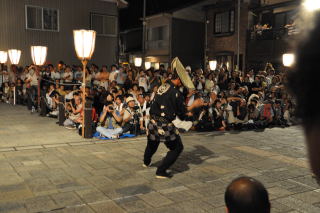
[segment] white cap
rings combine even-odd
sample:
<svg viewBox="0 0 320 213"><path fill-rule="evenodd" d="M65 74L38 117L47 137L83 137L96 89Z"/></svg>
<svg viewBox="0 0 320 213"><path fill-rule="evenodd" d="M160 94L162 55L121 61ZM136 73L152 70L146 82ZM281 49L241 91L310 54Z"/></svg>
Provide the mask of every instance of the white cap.
<svg viewBox="0 0 320 213"><path fill-rule="evenodd" d="M191 71L191 67L189 66L188 65L185 69L189 71Z"/></svg>
<svg viewBox="0 0 320 213"><path fill-rule="evenodd" d="M133 97L129 96L130 97L126 98L126 103L129 103L131 101L135 101Z"/></svg>

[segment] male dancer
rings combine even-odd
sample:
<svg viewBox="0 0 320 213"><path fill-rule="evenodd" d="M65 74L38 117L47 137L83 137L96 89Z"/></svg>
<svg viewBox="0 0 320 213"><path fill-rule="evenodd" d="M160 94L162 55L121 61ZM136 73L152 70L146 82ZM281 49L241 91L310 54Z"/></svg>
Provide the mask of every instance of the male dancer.
<svg viewBox="0 0 320 213"><path fill-rule="evenodd" d="M175 71L171 79L159 87L159 88L151 105L150 116L151 121L149 122L148 129L147 146L144 155L144 167L148 167L151 163L151 159L154 153L156 152L160 142L164 142L169 151L156 171L156 178L171 178L173 175L165 171L177 160L183 149L183 145L177 129L172 122L178 116L182 121L189 110L190 111L194 108L199 107L203 105L203 100L195 100L192 106L187 107L182 94L178 89L182 84L180 75L184 78L187 77L178 73L180 72Z"/></svg>

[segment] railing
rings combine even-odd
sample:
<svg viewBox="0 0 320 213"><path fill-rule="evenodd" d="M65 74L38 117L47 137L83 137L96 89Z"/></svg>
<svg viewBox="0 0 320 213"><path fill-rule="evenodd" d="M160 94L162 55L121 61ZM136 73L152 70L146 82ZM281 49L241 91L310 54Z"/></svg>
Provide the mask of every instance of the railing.
<svg viewBox="0 0 320 213"><path fill-rule="evenodd" d="M259 30L249 30L248 33L248 40L278 40L290 38L294 37L294 35L298 34L297 30L295 29L290 29L290 32L288 29L284 28L281 28L277 29L268 29L257 31Z"/></svg>
<svg viewBox="0 0 320 213"><path fill-rule="evenodd" d="M164 49L169 47L169 41L167 40L158 40L154 41L147 41L147 44L146 49L149 50L160 49Z"/></svg>

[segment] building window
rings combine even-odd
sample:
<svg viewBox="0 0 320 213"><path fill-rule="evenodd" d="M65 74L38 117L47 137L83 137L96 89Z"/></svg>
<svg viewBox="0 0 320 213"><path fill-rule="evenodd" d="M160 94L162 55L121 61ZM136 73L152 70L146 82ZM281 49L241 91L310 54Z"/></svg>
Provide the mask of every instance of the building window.
<svg viewBox="0 0 320 213"><path fill-rule="evenodd" d="M162 26L158 27L150 28L148 30L148 40L154 41L161 40L168 40L169 31L168 30L168 26Z"/></svg>
<svg viewBox="0 0 320 213"><path fill-rule="evenodd" d="M59 30L59 11L58 9L46 8L35 6L26 5L25 9L26 17L26 29L34 30L53 31L58 32Z"/></svg>
<svg viewBox="0 0 320 213"><path fill-rule="evenodd" d="M215 14L214 29L214 34L229 34L234 32L235 30L234 22L235 22L235 15L233 10L231 11L229 11L221 13L217 13Z"/></svg>
<svg viewBox="0 0 320 213"><path fill-rule="evenodd" d="M117 36L117 18L118 17L114 16L99 14L91 13L91 29L96 31L97 33L97 35L110 36Z"/></svg>
<svg viewBox="0 0 320 213"><path fill-rule="evenodd" d="M147 31L147 46L146 48L150 50L151 49L159 49L168 48L169 46L169 28L167 24L166 26L162 26L150 28Z"/></svg>

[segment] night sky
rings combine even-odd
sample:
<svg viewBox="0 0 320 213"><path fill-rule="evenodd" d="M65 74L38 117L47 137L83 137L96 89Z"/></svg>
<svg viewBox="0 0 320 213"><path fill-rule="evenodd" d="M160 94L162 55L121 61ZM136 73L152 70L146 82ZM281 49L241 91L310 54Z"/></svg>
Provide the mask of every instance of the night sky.
<svg viewBox="0 0 320 213"><path fill-rule="evenodd" d="M140 18L142 18L143 12L143 0L126 0L129 4L128 8L120 10L120 29L121 31L138 27L141 27L142 25ZM166 12L172 10L177 9L184 6L185 5L191 4L195 2L202 1L200 0L146 0L147 2L147 7L146 14L147 16L162 12Z"/></svg>

